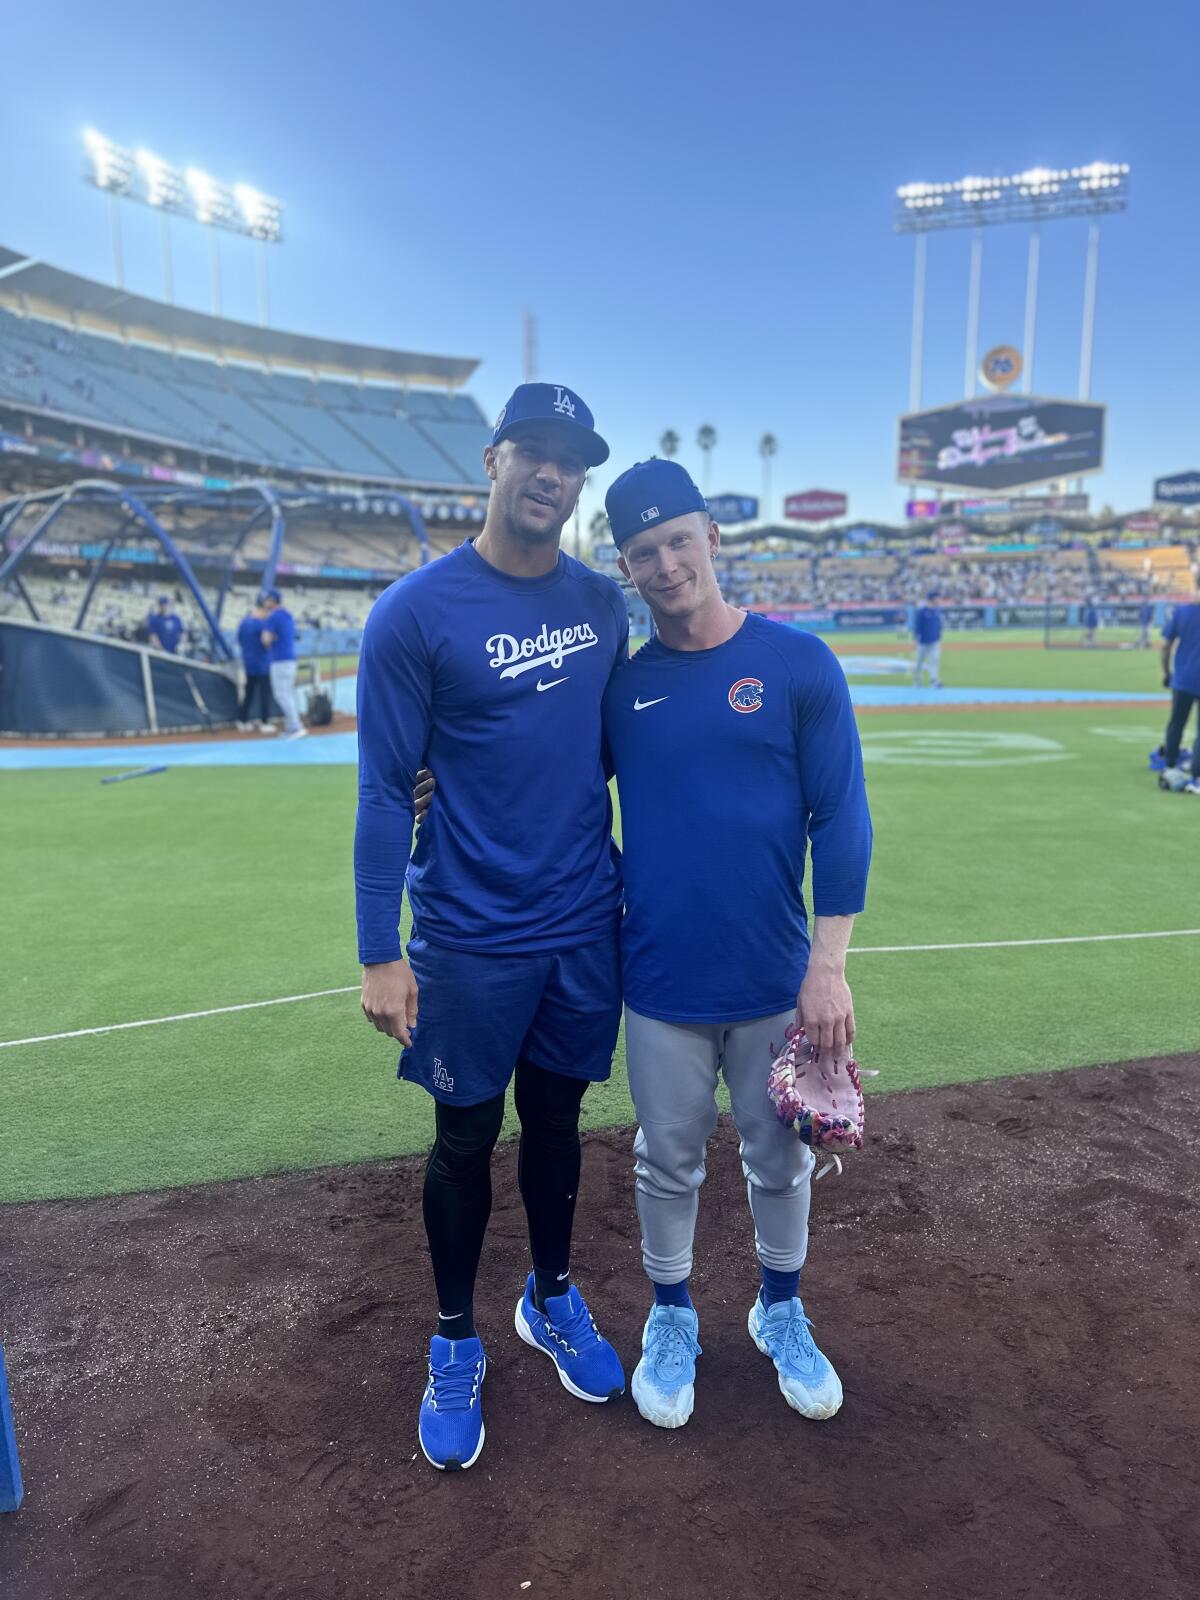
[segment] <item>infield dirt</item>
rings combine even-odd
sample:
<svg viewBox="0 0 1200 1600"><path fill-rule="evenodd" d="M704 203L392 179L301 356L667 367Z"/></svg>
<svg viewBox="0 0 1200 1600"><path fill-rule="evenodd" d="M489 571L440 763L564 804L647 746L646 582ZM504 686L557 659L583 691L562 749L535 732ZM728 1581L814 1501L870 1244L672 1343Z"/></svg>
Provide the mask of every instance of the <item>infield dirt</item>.
<svg viewBox="0 0 1200 1600"><path fill-rule="evenodd" d="M27 1488L25 1508L0 1520L0 1588L5 1600L433 1600L827 1595L843 1600L1125 1600L1191 1600L1200 1590L1200 1341L1197 1337L1200 1057L1190 1056L870 1097L867 1150L816 1188L805 1304L845 1383L846 1404L834 1421L810 1424L789 1411L744 1325L755 1283L751 1233L733 1132L724 1122L712 1148L693 1281L702 1345L694 1420L676 1434L650 1428L631 1402L587 1407L565 1393L548 1363L518 1341L511 1322L527 1255L511 1145L495 1158L496 1205L476 1303L489 1357L486 1450L469 1473L438 1475L416 1454L415 1413L423 1382L431 1293L420 1222L421 1163L413 1159L97 1201L12 1206L0 1211L0 1306ZM632 1368L647 1303L631 1189L631 1129L587 1137L574 1270L600 1324Z"/></svg>

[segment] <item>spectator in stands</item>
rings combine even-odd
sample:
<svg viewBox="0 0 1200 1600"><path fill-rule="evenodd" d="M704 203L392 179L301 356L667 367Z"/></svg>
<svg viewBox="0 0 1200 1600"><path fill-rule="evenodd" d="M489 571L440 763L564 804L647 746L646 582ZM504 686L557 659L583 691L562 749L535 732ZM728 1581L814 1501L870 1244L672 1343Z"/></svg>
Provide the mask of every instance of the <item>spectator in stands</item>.
<svg viewBox="0 0 1200 1600"><path fill-rule="evenodd" d="M156 608L147 618L146 627L150 642L167 653L176 653L183 633L183 622L173 608L170 598L164 595L159 597Z"/></svg>
<svg viewBox="0 0 1200 1600"><path fill-rule="evenodd" d="M1164 741L1165 779L1181 778L1178 763L1183 734L1193 705L1200 704L1200 568L1196 574L1196 591L1192 602L1176 607L1163 630L1162 664L1164 686L1172 690L1172 707ZM1186 785L1187 792L1200 795L1200 720L1198 723L1191 764L1191 782Z"/></svg>
<svg viewBox="0 0 1200 1600"><path fill-rule="evenodd" d="M939 674L942 626L938 591L932 589L926 597L926 602L915 611L913 622L913 635L916 645L913 673L914 684L920 685L922 672L926 673L929 686L936 688L942 687Z"/></svg>
<svg viewBox="0 0 1200 1600"><path fill-rule="evenodd" d="M302 738L307 732L299 719L295 685L296 671L295 622L291 612L284 607L281 591L271 588L260 597L264 605L266 626L261 638L269 653L269 674L271 691L283 714L285 736L291 739Z"/></svg>
<svg viewBox="0 0 1200 1600"><path fill-rule="evenodd" d="M263 642L264 625L268 614L266 606L260 597L239 625L237 636L245 673L245 687L237 725L241 731L249 731L257 720L261 732L272 731L269 720L271 712L270 659L268 647Z"/></svg>

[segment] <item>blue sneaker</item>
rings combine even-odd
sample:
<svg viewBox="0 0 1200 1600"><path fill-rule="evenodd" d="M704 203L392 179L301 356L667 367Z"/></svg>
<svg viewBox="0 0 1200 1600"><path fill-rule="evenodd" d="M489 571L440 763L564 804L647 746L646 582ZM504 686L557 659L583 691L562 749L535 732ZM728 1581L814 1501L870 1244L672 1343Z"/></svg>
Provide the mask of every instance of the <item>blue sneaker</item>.
<svg viewBox="0 0 1200 1600"><path fill-rule="evenodd" d="M698 1342L698 1316L693 1307L655 1304L647 1318L642 1337L642 1357L633 1374L632 1393L641 1415L656 1426L672 1429L683 1426L691 1416L694 1406L694 1385L697 1355L702 1352Z"/></svg>
<svg viewBox="0 0 1200 1600"><path fill-rule="evenodd" d="M755 1301L748 1316L748 1331L758 1349L772 1359L779 1375L779 1386L789 1405L810 1419L823 1420L832 1417L842 1405L843 1395L841 1383L830 1362L816 1346L808 1330L811 1324L798 1297L765 1308L760 1295Z"/></svg>
<svg viewBox="0 0 1200 1600"><path fill-rule="evenodd" d="M468 1469L477 1459L483 1447L485 1435L481 1401L481 1391L486 1369L486 1358L478 1337L453 1342L436 1334L431 1340L428 1383L421 1404L419 1420L419 1443L425 1458L439 1470Z"/></svg>
<svg viewBox="0 0 1200 1600"><path fill-rule="evenodd" d="M533 1300L534 1278L532 1272L528 1277L524 1295L517 1303L515 1314L516 1331L524 1342L551 1357L555 1364L561 1384L572 1394L585 1401L602 1403L623 1394L625 1386L625 1375L615 1350L600 1334L582 1297L573 1285L565 1295L547 1297L545 1314L538 1310Z"/></svg>

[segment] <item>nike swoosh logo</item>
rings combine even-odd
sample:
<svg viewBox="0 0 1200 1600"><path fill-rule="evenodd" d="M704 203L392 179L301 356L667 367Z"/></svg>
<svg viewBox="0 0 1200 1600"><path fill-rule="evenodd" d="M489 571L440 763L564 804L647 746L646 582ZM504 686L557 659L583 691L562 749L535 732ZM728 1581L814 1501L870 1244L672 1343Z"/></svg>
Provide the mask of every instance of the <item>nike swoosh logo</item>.
<svg viewBox="0 0 1200 1600"><path fill-rule="evenodd" d="M539 679L536 686L538 692L544 692L563 682L568 681L569 675L546 683Z"/></svg>
<svg viewBox="0 0 1200 1600"><path fill-rule="evenodd" d="M635 699L634 710L639 711L664 701L670 696L665 696L643 702L640 698Z"/></svg>

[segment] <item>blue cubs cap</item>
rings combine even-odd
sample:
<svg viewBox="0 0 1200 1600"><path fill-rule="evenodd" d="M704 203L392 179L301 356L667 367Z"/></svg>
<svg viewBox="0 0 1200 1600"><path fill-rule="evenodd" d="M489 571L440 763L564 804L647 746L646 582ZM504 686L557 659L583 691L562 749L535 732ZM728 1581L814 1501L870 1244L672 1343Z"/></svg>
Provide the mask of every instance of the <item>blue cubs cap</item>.
<svg viewBox="0 0 1200 1600"><path fill-rule="evenodd" d="M491 440L493 447L514 434L522 425L534 422L562 423L573 436L573 441L589 467L598 466L609 458L609 445L595 431L593 414L577 393L564 386L546 383L524 383L517 387L497 417Z"/></svg>
<svg viewBox="0 0 1200 1600"><path fill-rule="evenodd" d="M685 469L673 461L655 458L634 465L615 480L607 492L605 506L614 542L619 548L636 534L688 513L708 510L705 499Z"/></svg>

